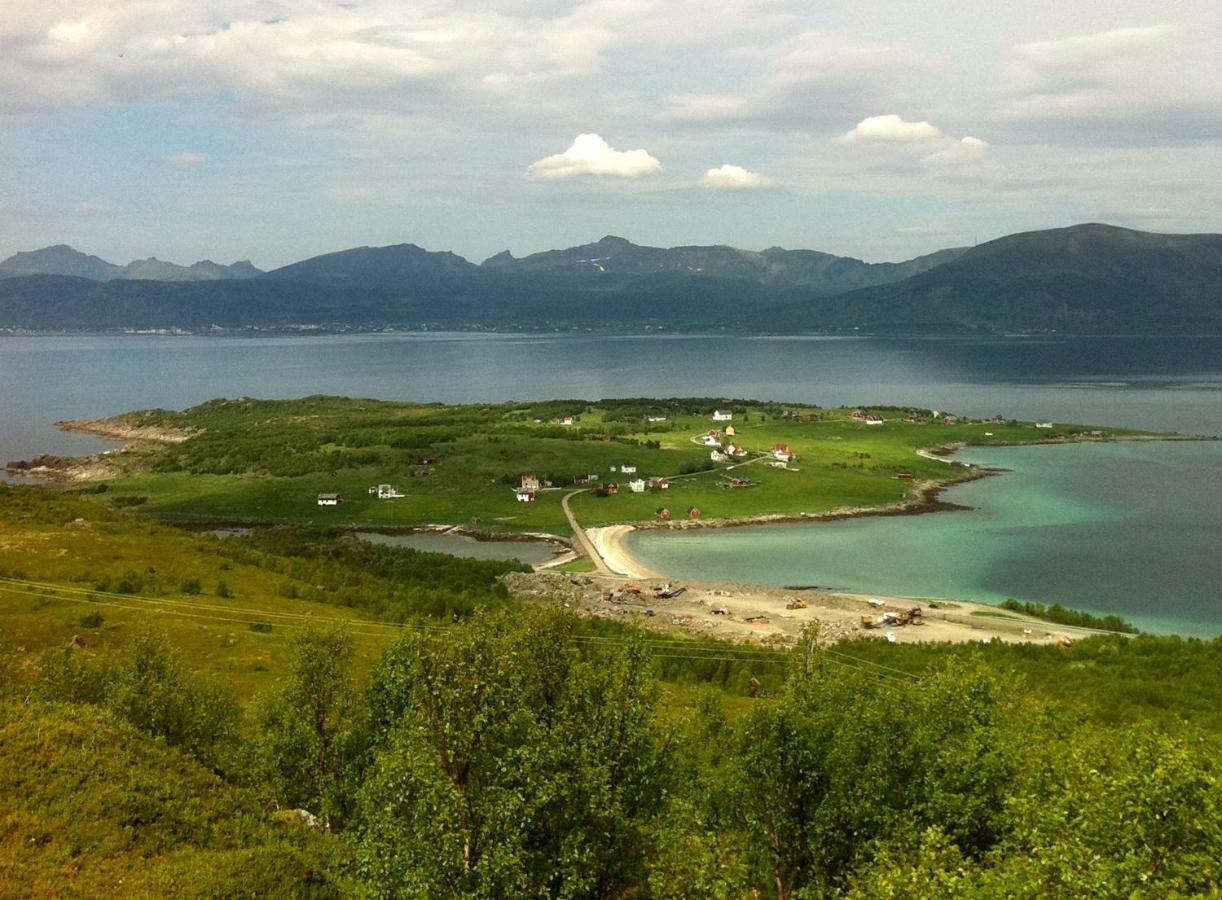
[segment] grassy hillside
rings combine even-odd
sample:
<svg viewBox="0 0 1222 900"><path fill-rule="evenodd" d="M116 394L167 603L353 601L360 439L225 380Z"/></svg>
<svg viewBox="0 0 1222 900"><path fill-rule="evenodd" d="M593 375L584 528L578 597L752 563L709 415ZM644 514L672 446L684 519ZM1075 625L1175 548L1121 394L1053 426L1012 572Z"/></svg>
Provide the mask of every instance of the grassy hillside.
<svg viewBox="0 0 1222 900"><path fill-rule="evenodd" d="M290 821L278 820L248 792L229 784L184 753L165 746L107 712L88 705L54 703L0 704L0 793L5 799L0 816L0 897L220 897L337 897L347 894L341 877L345 852L340 842Z"/></svg>

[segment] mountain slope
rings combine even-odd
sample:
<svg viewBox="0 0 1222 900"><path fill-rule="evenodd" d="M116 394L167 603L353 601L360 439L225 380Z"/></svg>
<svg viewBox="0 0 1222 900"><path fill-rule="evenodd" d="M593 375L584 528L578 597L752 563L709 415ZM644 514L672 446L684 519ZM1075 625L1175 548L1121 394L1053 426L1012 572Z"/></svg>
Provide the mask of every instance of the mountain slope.
<svg viewBox="0 0 1222 900"><path fill-rule="evenodd" d="M33 251L20 252L0 262L0 277L9 277L40 274L80 277L101 281L118 276L123 268L96 257L82 253L69 246L61 244Z"/></svg>
<svg viewBox="0 0 1222 900"><path fill-rule="evenodd" d="M704 278L734 279L757 283L765 288L804 287L823 295L902 279L955 258L964 250L949 249L901 263L870 264L857 259L808 250L786 250L777 246L763 251L747 251L723 245L661 248L636 245L620 237L608 236L595 243L534 254L518 259L505 251L483 262L483 270L520 275L562 274L591 282L611 282L626 278L638 279L653 276L688 276Z"/></svg>
<svg viewBox="0 0 1222 900"><path fill-rule="evenodd" d="M1222 332L1222 235L1159 235L1094 223L1060 229L1016 234L983 244L936 268L892 284L850 292L818 302L798 298L773 311L780 326L787 329L938 330L1116 332Z"/></svg>
<svg viewBox="0 0 1222 900"><path fill-rule="evenodd" d="M270 271L264 277L269 279L334 284L389 290L400 290L473 276L479 273L478 267L452 252L430 252L411 243L383 247L361 247L318 256Z"/></svg>

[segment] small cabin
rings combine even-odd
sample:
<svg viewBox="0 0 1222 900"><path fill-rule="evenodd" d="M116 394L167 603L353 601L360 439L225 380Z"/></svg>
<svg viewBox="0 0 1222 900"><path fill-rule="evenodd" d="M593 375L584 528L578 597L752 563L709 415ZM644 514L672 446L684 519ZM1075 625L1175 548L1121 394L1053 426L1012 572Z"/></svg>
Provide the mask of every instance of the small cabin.
<svg viewBox="0 0 1222 900"><path fill-rule="evenodd" d="M724 452L728 455L734 457L740 457L746 455L746 450L741 445L735 442L728 445L724 448Z"/></svg>
<svg viewBox="0 0 1222 900"><path fill-rule="evenodd" d="M403 498L405 495L397 490L396 486L389 484L379 484L369 489L369 493L376 495L377 499L381 500L396 499Z"/></svg>
<svg viewBox="0 0 1222 900"><path fill-rule="evenodd" d="M713 412L712 417L713 421L722 421L727 422L732 420L733 416L732 412L718 409Z"/></svg>
<svg viewBox="0 0 1222 900"><path fill-rule="evenodd" d="M686 516L689 520L699 520L701 517L701 513L699 509L695 507L692 507L688 509Z"/></svg>
<svg viewBox="0 0 1222 900"><path fill-rule="evenodd" d="M518 488L515 492L516 500L519 502L531 502L535 500L535 492Z"/></svg>
<svg viewBox="0 0 1222 900"><path fill-rule="evenodd" d="M649 423L659 423L667 421L667 416L663 415L651 415L646 418Z"/></svg>
<svg viewBox="0 0 1222 900"><path fill-rule="evenodd" d="M671 518L671 514L668 508L663 507L657 510L657 516L659 520L664 521L669 521Z"/></svg>
<svg viewBox="0 0 1222 900"><path fill-rule="evenodd" d="M616 482L610 482L606 485L605 490L608 495L618 494L619 488L619 484Z"/></svg>
<svg viewBox="0 0 1222 900"><path fill-rule="evenodd" d="M527 492L537 492L541 486L539 478L533 475L522 475L519 487L520 490Z"/></svg>
<svg viewBox="0 0 1222 900"><path fill-rule="evenodd" d="M729 457L719 449L713 449L710 454L710 458L712 462L719 463L728 461Z"/></svg>
<svg viewBox="0 0 1222 900"><path fill-rule="evenodd" d="M342 503L342 497L337 493L319 493L317 496L317 507L336 507Z"/></svg>
<svg viewBox="0 0 1222 900"><path fill-rule="evenodd" d="M868 426L880 426L884 424L885 420L879 416L870 415L865 418L865 424Z"/></svg>
<svg viewBox="0 0 1222 900"><path fill-rule="evenodd" d="M646 482L642 479L634 479L629 482L629 488L632 493L643 493L646 489Z"/></svg>
<svg viewBox="0 0 1222 900"><path fill-rule="evenodd" d="M732 437L736 435L736 431L733 425L730 425L725 428L725 435L728 437Z"/></svg>
<svg viewBox="0 0 1222 900"><path fill-rule="evenodd" d="M638 471L635 465L625 464L620 467L620 472L623 474L634 474Z"/></svg>
<svg viewBox="0 0 1222 900"><path fill-rule="evenodd" d="M784 443L778 443L773 446L771 453L776 460L787 462L792 458L788 444Z"/></svg>
<svg viewBox="0 0 1222 900"><path fill-rule="evenodd" d="M913 474L909 472L899 472L895 477L899 480L906 482L912 482L914 478Z"/></svg>
<svg viewBox="0 0 1222 900"><path fill-rule="evenodd" d="M575 420L573 416L565 416L561 418L559 424L562 426L572 426Z"/></svg>
<svg viewBox="0 0 1222 900"><path fill-rule="evenodd" d="M850 418L854 421L866 421L868 414L863 410L859 409L855 409L852 413Z"/></svg>
<svg viewBox="0 0 1222 900"><path fill-rule="evenodd" d="M648 484L649 489L654 491L659 490L667 490L669 487L668 479L664 478L651 478Z"/></svg>

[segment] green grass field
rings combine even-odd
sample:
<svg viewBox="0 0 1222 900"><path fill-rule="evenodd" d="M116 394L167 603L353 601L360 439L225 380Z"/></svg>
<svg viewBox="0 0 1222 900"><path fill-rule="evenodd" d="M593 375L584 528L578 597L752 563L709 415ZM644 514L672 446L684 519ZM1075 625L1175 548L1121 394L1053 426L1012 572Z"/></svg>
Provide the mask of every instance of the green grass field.
<svg viewBox="0 0 1222 900"><path fill-rule="evenodd" d="M595 485L618 482L620 493L606 497L583 491L571 505L583 525L650 521L665 506L676 520L696 506L705 518L814 514L847 507L882 507L910 498L921 481L969 477L969 470L919 456L916 450L949 444L1002 445L1040 441L1131 437L1133 432L1062 425L1040 430L1031 423L959 420L949 426L928 410L874 409L886 422L875 426L851 419L852 410L707 400L633 400L445 407L319 397L294 401L218 400L183 412L152 411L116 417L121 424L179 431L192 435L180 444L145 444L133 452L108 456L119 469L97 496L106 502L136 508L167 520L289 522L349 526L407 527L430 524L473 524L492 531L569 533L560 498L575 488L574 479L596 474ZM721 441L740 444L743 455L715 465L700 439L715 428ZM550 483L530 502L517 502L513 488L528 473ZM632 494L627 485L632 478L673 478L668 489ZM367 488L378 483L394 484L405 497L379 501ZM773 466L773 445L786 443L795 456L786 469ZM320 492L339 492L345 501L337 508L319 508L314 500ZM710 413L719 407L733 410L733 422L713 422ZM730 487L731 478L747 479L748 487ZM625 464L636 466L635 477L619 471Z"/></svg>

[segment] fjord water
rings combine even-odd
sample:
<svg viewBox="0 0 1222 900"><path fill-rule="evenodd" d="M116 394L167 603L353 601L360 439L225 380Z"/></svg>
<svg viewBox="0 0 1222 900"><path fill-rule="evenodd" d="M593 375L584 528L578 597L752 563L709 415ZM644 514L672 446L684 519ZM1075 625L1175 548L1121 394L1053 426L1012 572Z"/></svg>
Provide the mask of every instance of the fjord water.
<svg viewBox="0 0 1222 900"><path fill-rule="evenodd" d="M1222 560L1219 519L1222 502L1222 443L1159 442L976 449L960 455L967 462L1009 470L1003 475L952 487L942 497L971 509L914 516L857 518L830 522L677 532L646 531L629 534L627 548L642 564L671 576L739 581L777 586L815 585L857 592L928 598L947 597L995 602L1012 597L1119 615L1148 630L1211 636L1222 632Z"/></svg>
<svg viewBox="0 0 1222 900"><path fill-rule="evenodd" d="M933 407L971 415L995 415L1222 435L1222 337L1112 338L1081 337L914 339L803 337L389 334L292 337L167 337L155 336L7 337L0 340L0 460L93 452L113 445L55 429L58 419L99 417L139 408L180 408L221 396L298 397L316 393L448 403L565 398L677 396L736 397L822 404L885 404ZM785 583L829 583L881 592L1046 599L1214 632L1222 629L1222 585L1214 547L1222 533L1222 444L1163 444L1016 449L987 454L988 461L1016 470L1008 475L954 488L948 499L980 508L978 513L843 522L819 527L819 541L841 541L832 557L869 559L870 566L815 567L810 556L769 530L724 530L706 538L726 542L705 556L706 569L732 553L734 542L751 541L757 554L778 540L775 560L807 560ZM745 565L733 578L761 571Z"/></svg>

